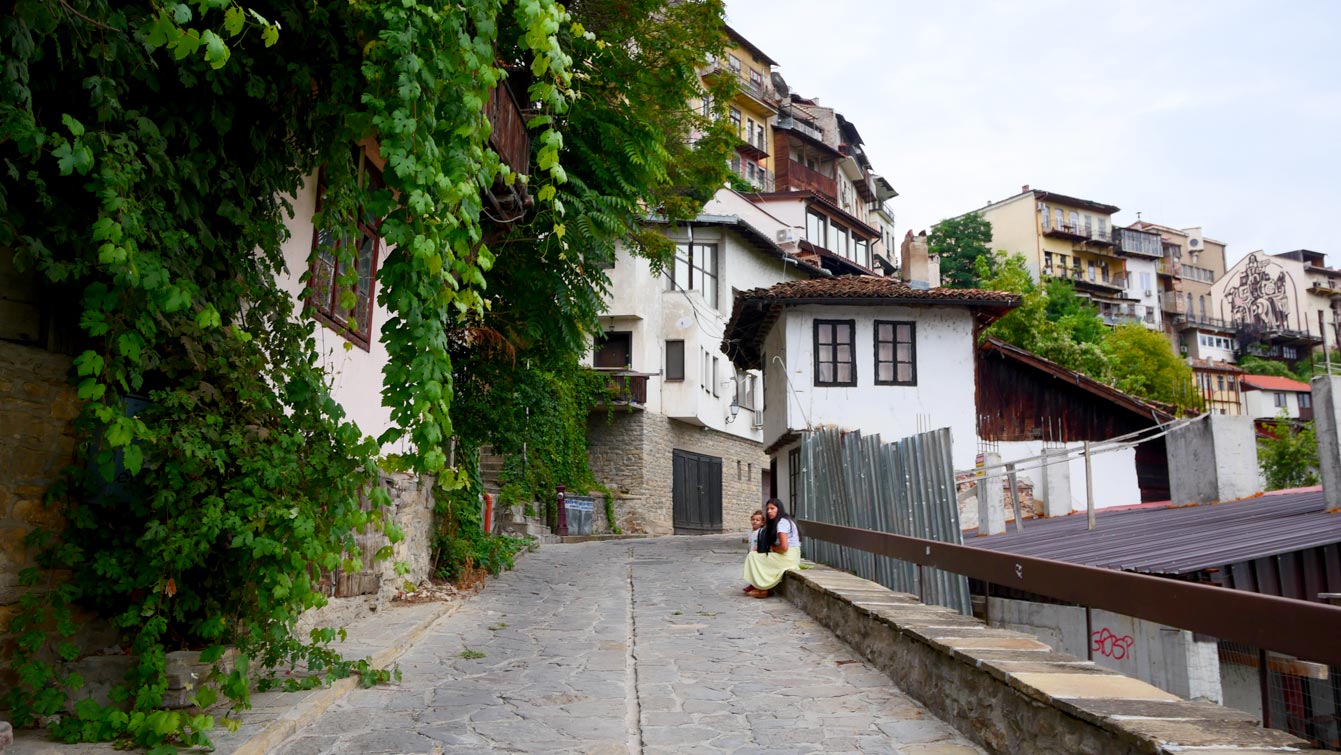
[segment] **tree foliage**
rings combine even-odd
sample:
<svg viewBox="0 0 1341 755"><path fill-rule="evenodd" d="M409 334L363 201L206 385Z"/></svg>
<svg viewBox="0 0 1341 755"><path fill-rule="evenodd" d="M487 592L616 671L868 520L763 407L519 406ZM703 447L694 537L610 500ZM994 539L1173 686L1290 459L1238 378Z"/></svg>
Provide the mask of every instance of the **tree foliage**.
<svg viewBox="0 0 1341 755"><path fill-rule="evenodd" d="M1296 376L1285 363L1251 355L1245 355L1238 361L1237 365L1250 374L1289 378L1293 380Z"/></svg>
<svg viewBox="0 0 1341 755"><path fill-rule="evenodd" d="M1110 367L1111 382L1119 389L1137 396L1176 406L1197 409L1202 403L1194 388L1194 377L1191 367L1174 353L1168 340L1162 332L1153 331L1133 322L1116 326L1105 338L1102 345Z"/></svg>
<svg viewBox="0 0 1341 755"><path fill-rule="evenodd" d="M1290 419L1282 413L1275 424L1273 437L1259 441L1259 465L1264 476L1267 490L1309 486L1318 484L1319 455L1315 428L1312 420L1293 425Z"/></svg>
<svg viewBox="0 0 1341 755"><path fill-rule="evenodd" d="M931 255L939 255L942 285L949 288L984 288L984 281L991 276L991 265L995 260L989 247L992 237L991 223L977 213L971 213L960 217L944 220L933 227L928 240L928 250ZM981 271L979 260L984 260L989 264L985 275Z"/></svg>
<svg viewBox="0 0 1341 755"><path fill-rule="evenodd" d="M1202 402L1194 390L1191 368L1174 354L1169 342L1162 334L1133 323L1111 328L1104 323L1094 305L1076 294L1073 284L1063 280L1049 280L1041 286L1034 281L1021 256L999 253L993 265L980 258L978 268L983 288L1009 291L1023 295L1021 305L988 328L984 333L1040 355L1068 369L1077 371L1139 397L1190 409L1198 409Z"/></svg>
<svg viewBox="0 0 1341 755"><path fill-rule="evenodd" d="M357 670L324 648L335 632L319 629L305 643L290 636L297 615L323 602L315 576L357 554L352 534L379 525L386 497L376 483L378 443L407 440L412 467L454 487L458 475L445 467L460 367L452 363L491 332L544 358L572 355L593 325L615 239L631 233L636 250L658 254L657 240L639 234L635 218L650 210L686 217L725 170L723 129L670 106L697 83L693 65L720 43L721 3L580 3L572 14L553 0L472 0L450 5L393 0L340 3L193 1L181 3L22 0L0 17L0 250L43 277L48 294L67 297L81 417L92 473L73 472L52 496L67 505L69 527L46 541L46 564L69 568L72 579L48 593L30 592L10 629L20 640L13 664L21 682L5 698L20 725L60 712L79 679L57 675L50 658L77 654L67 608L78 602L113 617L139 662L119 696L133 713L83 703L54 728L63 739L124 738L143 744L205 744L212 719L155 713L165 689L164 654L171 647L204 647L207 661L236 645L243 659L231 673L217 667L198 699L208 705L216 688L243 706L260 670L298 661L339 674ZM378 216L388 249L378 276L378 300L391 313L380 329L389 356L382 394L397 427L378 440L365 437L330 396L310 324L279 285L291 198L323 167L326 191L318 223L337 238L350 238L365 209ZM488 146L487 95L508 76L525 88L532 107L530 189L540 202L529 224L503 236L482 220L482 192L498 182L520 181ZM385 161L385 190L361 189L350 146L373 139ZM337 249L351 272L352 243ZM492 384L472 398L497 401Z"/></svg>

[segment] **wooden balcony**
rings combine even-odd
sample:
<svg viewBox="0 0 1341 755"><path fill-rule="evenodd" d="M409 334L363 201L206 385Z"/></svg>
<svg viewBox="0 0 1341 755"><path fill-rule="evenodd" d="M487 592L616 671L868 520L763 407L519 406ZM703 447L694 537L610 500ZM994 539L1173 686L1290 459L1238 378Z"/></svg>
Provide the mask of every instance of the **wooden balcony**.
<svg viewBox="0 0 1341 755"><path fill-rule="evenodd" d="M647 402L647 389L649 374L622 369L614 370L598 369L607 379L604 399L596 404L595 409L621 408L644 409Z"/></svg>
<svg viewBox="0 0 1341 755"><path fill-rule="evenodd" d="M485 113L492 126L489 142L490 147L499 155L503 163L517 174L528 175L530 152L529 137L524 116L518 103L505 83L499 83L491 92L485 107ZM487 193L486 199L492 207L494 218L502 218L504 223L519 221L534 203L525 186L520 180L508 185L499 178Z"/></svg>
<svg viewBox="0 0 1341 755"><path fill-rule="evenodd" d="M794 160L787 160L785 165L777 173L776 177L779 191L814 191L832 202L837 203L837 182L835 178L828 177Z"/></svg>

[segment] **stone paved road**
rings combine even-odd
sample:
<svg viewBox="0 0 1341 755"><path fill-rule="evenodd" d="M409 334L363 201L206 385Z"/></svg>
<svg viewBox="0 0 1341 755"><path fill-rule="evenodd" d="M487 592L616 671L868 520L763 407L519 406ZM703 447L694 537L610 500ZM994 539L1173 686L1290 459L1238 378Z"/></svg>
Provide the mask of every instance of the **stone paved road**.
<svg viewBox="0 0 1341 755"><path fill-rule="evenodd" d="M399 686L353 692L277 750L278 755L329 753L446 753L525 752L623 755L627 753L761 753L776 754L897 753L901 755L969 755L982 752L860 660L851 649L786 601L750 599L739 591L744 546L739 535L544 546L450 616L443 619L399 661L405 677Z"/></svg>

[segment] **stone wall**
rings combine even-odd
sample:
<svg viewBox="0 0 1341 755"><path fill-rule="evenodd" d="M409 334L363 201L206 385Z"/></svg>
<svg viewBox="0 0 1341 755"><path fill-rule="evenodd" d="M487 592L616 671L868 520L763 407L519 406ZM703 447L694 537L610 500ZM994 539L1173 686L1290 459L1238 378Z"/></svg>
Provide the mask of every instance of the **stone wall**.
<svg viewBox="0 0 1341 755"><path fill-rule="evenodd" d="M677 421L649 412L617 412L612 415L595 413L588 424L588 454L593 473L600 482L616 492L614 507L617 524L624 533L673 534L673 451L680 450L722 458L722 530L729 532L748 530L750 513L760 508L766 496L761 476L770 463L760 444L729 434Z"/></svg>
<svg viewBox="0 0 1341 755"><path fill-rule="evenodd" d="M803 571L788 572L778 592L855 649L908 694L992 753L1103 753L1107 755L1185 752L1262 752L1308 750L1308 743L1284 732L1259 728L1251 714L1204 702L1184 701L1151 685L1056 650L1031 635L988 627L978 620L946 608L921 604L913 595L893 592L875 583L822 565Z"/></svg>
<svg viewBox="0 0 1341 755"><path fill-rule="evenodd" d="M16 604L20 596L19 571L33 564L33 554L26 551L23 540L34 528L63 529L62 515L43 504L43 494L65 466L73 460L76 443L71 422L79 411L74 390L65 378L71 364L70 357L0 341L0 471L0 579L0 657L8 656L8 638L2 632L18 609ZM8 663L0 666L0 689L12 684Z"/></svg>

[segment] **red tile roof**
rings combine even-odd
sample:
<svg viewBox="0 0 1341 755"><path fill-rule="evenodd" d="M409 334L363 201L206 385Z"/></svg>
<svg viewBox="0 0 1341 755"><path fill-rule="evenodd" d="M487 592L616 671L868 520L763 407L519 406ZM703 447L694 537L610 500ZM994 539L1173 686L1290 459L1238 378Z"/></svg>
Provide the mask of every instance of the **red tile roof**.
<svg viewBox="0 0 1341 755"><path fill-rule="evenodd" d="M1281 377L1247 374L1240 378L1245 386L1261 390L1303 392L1311 392L1311 386L1299 381Z"/></svg>
<svg viewBox="0 0 1341 755"><path fill-rule="evenodd" d="M760 288L739 292L738 298L745 299L791 300L800 299L869 299L912 301L919 303L951 303L974 304L1012 308L1020 304L1020 295L1008 292L974 289L951 289L947 288L915 289L896 279L869 275L852 275L783 282L768 288Z"/></svg>
<svg viewBox="0 0 1341 755"><path fill-rule="evenodd" d="M739 369L756 369L761 367L762 355L760 348L763 339L785 307L806 304L865 305L957 306L975 310L980 324L987 324L1019 305L1021 296L1009 292L969 289L913 289L899 280L871 275L847 275L824 278L783 282L768 288L759 288L737 292L732 314L725 331L722 349Z"/></svg>

